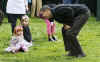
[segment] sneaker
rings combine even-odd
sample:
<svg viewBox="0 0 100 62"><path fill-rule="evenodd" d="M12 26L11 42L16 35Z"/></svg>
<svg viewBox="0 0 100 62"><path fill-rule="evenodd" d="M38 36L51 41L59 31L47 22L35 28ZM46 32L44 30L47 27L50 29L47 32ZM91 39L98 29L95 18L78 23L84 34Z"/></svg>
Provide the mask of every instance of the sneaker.
<svg viewBox="0 0 100 62"><path fill-rule="evenodd" d="M48 41L55 41L53 39L49 38Z"/></svg>
<svg viewBox="0 0 100 62"><path fill-rule="evenodd" d="M55 41L57 41L57 40L53 35L52 39Z"/></svg>

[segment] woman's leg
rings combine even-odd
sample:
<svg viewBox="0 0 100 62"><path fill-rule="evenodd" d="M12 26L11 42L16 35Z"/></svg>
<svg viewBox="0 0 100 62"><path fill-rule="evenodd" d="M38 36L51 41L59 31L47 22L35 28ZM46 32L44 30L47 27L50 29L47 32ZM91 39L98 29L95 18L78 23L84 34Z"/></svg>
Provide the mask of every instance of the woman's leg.
<svg viewBox="0 0 100 62"><path fill-rule="evenodd" d="M31 16L34 17L35 16L36 8L36 0L32 0L32 7Z"/></svg>
<svg viewBox="0 0 100 62"><path fill-rule="evenodd" d="M15 14L8 14L8 21L11 25L12 29L12 34L14 31L14 27L15 29L17 19L17 15Z"/></svg>
<svg viewBox="0 0 100 62"><path fill-rule="evenodd" d="M37 12L36 10L36 16L39 16L40 9L42 8L42 0L37 0L37 10L36 8Z"/></svg>

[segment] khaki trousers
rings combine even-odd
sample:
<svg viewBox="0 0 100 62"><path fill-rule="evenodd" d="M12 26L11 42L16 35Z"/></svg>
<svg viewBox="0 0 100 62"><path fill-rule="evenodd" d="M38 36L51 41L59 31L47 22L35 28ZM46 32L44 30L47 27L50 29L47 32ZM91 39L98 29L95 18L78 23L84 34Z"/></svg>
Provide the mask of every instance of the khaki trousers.
<svg viewBox="0 0 100 62"><path fill-rule="evenodd" d="M42 7L42 0L32 0L32 10L31 15L32 17L40 15L39 14L39 12Z"/></svg>

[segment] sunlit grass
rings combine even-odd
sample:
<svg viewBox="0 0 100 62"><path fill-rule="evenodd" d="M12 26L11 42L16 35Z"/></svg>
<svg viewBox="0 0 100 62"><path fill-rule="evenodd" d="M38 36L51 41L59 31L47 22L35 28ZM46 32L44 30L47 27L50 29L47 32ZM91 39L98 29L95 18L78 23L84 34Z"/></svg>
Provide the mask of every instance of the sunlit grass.
<svg viewBox="0 0 100 62"><path fill-rule="evenodd" d="M78 37L80 41L81 47L82 45L83 50L86 54L87 56L83 58L78 58L65 56L66 52L65 54L64 46L62 38L61 29L62 25L58 23L56 23L56 36L58 39L58 41L56 42L48 42L46 30L46 26L45 22L41 19L35 18L31 18L30 24L31 34L32 32L32 37L34 41L34 43L33 41L34 46L30 48L28 52L22 53L24 52L20 52L16 54L8 53L4 52L4 50L7 46L8 48L10 37L11 39L11 29L10 24L4 24L0 26L0 62L100 62L100 22L95 20L95 18L91 17L87 23L83 28ZM6 19L5 17L4 22L7 22L7 18Z"/></svg>

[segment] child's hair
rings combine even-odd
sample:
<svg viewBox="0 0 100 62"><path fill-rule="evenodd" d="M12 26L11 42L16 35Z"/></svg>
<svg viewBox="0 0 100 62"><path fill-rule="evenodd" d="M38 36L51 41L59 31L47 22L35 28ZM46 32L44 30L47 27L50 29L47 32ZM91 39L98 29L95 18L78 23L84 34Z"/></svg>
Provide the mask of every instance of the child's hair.
<svg viewBox="0 0 100 62"><path fill-rule="evenodd" d="M22 31L23 31L23 27L21 26L16 26L14 29L14 33L16 36L17 32Z"/></svg>
<svg viewBox="0 0 100 62"><path fill-rule="evenodd" d="M42 17L43 13L44 12L47 10L50 10L50 7L48 5L44 5L40 10L39 17L44 19L43 15Z"/></svg>

